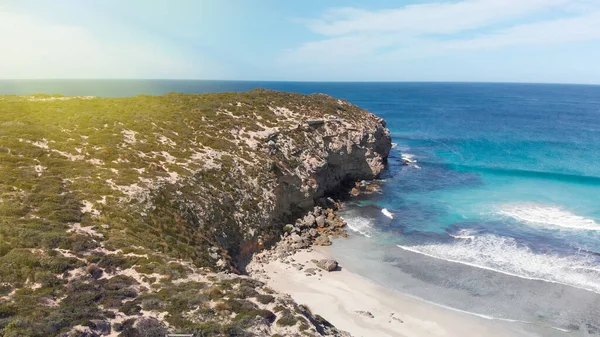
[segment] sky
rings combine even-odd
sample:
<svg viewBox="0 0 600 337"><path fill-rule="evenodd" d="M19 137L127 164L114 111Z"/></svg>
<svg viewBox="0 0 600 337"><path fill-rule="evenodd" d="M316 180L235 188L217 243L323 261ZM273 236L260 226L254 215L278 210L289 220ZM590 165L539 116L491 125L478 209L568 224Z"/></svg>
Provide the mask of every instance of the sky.
<svg viewBox="0 0 600 337"><path fill-rule="evenodd" d="M300 1L258 0L0 0L0 79L110 78L311 81L443 81L579 83L600 84L600 0L345 0L306 0Z"/></svg>

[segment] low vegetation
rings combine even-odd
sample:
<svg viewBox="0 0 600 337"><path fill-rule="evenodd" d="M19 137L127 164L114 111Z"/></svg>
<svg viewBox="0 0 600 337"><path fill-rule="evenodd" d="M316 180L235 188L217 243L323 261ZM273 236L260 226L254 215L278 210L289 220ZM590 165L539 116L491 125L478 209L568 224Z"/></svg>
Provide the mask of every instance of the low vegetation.
<svg viewBox="0 0 600 337"><path fill-rule="evenodd" d="M299 153L310 152L311 140L305 122L316 118L333 120L341 116L357 122L371 118L356 106L322 95L302 95L256 90L251 92L197 95L172 94L123 98L67 97L54 95L0 96L0 335L8 337L93 334L102 335L117 331L123 336L158 336L167 331L197 332L197 336L244 336L257 321L284 326L307 323L260 283L244 278L218 280L215 273L222 271L237 272L243 259L279 236L284 226L273 217L278 211L274 202L277 177L302 165ZM290 148L273 152L268 145L276 137L286 137Z"/></svg>

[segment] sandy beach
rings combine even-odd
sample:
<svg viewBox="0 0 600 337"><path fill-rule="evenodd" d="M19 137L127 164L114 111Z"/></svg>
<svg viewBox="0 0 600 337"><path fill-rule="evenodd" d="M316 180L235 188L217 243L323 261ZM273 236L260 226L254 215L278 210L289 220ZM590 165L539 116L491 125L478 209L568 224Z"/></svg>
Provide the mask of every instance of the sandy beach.
<svg viewBox="0 0 600 337"><path fill-rule="evenodd" d="M327 247L316 247L311 251L300 251L283 261L279 260L270 262L261 266L254 265L252 269L262 271L254 272L253 276L265 282L276 291L289 294L297 302L308 306L313 313L320 315L342 330L349 332L355 337L444 336L476 337L513 336L538 336L532 333L524 331L519 324L503 322L484 318L434 305L382 287L367 279L355 274L341 266L337 271L329 272L317 269L316 275L308 276L304 270L317 267L310 261L329 258ZM304 266L300 271L298 265Z"/></svg>

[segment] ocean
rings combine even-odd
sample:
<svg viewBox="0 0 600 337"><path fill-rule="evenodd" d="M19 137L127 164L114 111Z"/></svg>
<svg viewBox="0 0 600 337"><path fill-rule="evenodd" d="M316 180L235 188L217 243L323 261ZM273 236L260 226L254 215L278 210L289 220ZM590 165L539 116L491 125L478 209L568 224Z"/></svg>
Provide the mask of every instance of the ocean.
<svg viewBox="0 0 600 337"><path fill-rule="evenodd" d="M395 145L389 159L389 168L381 178L382 192L347 202L341 214L347 222L352 234L349 239L337 240L331 248L334 255L343 266L386 287L444 306L488 318L523 324L544 335L569 336L600 335L600 86L531 84L445 83L335 83L136 80L88 80L33 81L0 81L0 94L60 93L65 95L124 96L178 92L194 93L250 90L256 87L305 93L324 93L347 100L371 111L387 121Z"/></svg>

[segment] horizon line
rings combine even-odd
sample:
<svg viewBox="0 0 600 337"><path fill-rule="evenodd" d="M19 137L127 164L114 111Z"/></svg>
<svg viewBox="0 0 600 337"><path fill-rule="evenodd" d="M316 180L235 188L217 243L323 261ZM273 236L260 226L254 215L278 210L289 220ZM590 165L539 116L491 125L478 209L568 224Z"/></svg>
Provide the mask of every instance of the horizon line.
<svg viewBox="0 0 600 337"><path fill-rule="evenodd" d="M197 79L175 78L42 78L4 79L0 78L0 82L15 81L183 81L214 82L242 82L249 83L253 82L270 83L347 83L351 84L372 83L412 83L467 84L511 84L554 85L575 85L598 86L600 82L596 83L566 82L546 82L492 81L474 81L436 80L430 81L408 80L365 80L361 81L349 80L326 80L322 81L316 80L248 80L242 79L238 80L226 79Z"/></svg>

